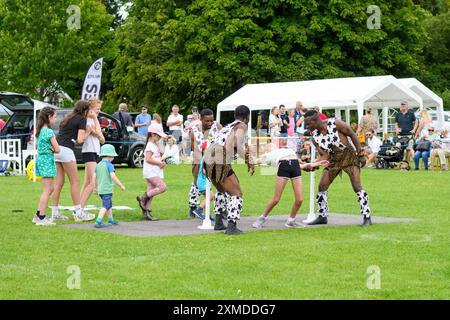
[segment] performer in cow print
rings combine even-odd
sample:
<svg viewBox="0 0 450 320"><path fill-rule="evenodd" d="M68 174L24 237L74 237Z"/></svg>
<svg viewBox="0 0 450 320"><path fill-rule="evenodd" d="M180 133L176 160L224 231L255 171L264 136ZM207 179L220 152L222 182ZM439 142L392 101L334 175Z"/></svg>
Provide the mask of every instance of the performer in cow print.
<svg viewBox="0 0 450 320"><path fill-rule="evenodd" d="M308 224L314 225L319 224L327 224L328 208L328 188L336 177L344 171L349 175L353 189L356 194L360 207L360 211L363 216L363 222L361 226L367 226L371 225L369 201L368 194L363 190L360 180L360 170L365 164L364 152L354 131L345 123L334 118L326 120L321 120L317 111L312 110L305 113L305 123L312 135L314 144L320 155L319 160L328 160L329 164L324 170L319 184L319 188L317 196L318 211L319 215L314 221ZM354 145L350 144L349 137Z"/></svg>
<svg viewBox="0 0 450 320"><path fill-rule="evenodd" d="M193 126L190 132L190 136L193 153L193 161L192 166L193 182L190 189L189 196L190 217L194 218L200 203L199 198L199 191L196 184L200 165L206 145L215 138L222 127L218 122L214 121L214 114L212 110L208 109L205 109L200 112L201 127ZM216 194L216 202L221 200L227 196L219 192ZM224 228L221 218L218 223L216 218L216 224L219 230L223 230ZM218 212L217 208L214 209L216 214L220 213L224 214L224 212Z"/></svg>
<svg viewBox="0 0 450 320"><path fill-rule="evenodd" d="M235 121L225 126L219 133L211 144L206 150L204 160L204 164L207 176L220 193L228 194L229 198L224 197L223 201L216 201L216 205L220 213L227 209L227 216L228 224L225 233L231 235L243 233L237 226L237 222L240 218L243 207L242 193L239 181L232 168L231 165L234 160L236 155L244 159L249 171L252 176L255 169L253 158L249 147L247 143L248 135L248 124L250 116L250 111L248 107L241 105L236 108L234 112Z"/></svg>

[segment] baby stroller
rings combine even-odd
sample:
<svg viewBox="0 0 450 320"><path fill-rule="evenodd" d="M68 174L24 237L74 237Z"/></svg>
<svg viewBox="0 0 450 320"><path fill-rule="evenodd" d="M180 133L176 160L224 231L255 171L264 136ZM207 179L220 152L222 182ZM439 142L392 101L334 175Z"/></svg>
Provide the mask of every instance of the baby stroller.
<svg viewBox="0 0 450 320"><path fill-rule="evenodd" d="M383 144L380 148L380 150L377 156L376 168L379 169L397 168L397 167L401 169L410 170L409 162L403 161L404 152L407 145L407 141L406 144L401 143L401 146L399 147L392 144Z"/></svg>
<svg viewBox="0 0 450 320"><path fill-rule="evenodd" d="M5 160L0 160L0 175L9 176L10 176L10 172L8 171L9 165L9 161Z"/></svg>

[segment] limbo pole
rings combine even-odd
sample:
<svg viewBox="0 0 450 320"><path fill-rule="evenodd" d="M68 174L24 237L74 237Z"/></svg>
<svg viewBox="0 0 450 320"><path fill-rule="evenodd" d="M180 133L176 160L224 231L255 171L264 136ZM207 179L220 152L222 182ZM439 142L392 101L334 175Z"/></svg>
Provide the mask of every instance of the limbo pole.
<svg viewBox="0 0 450 320"><path fill-rule="evenodd" d="M304 222L302 223L308 223L314 221L316 217L315 212L315 171L311 171L310 174L310 209L306 219L302 221ZM311 153L310 162L312 163L315 159L316 155L316 151L315 147L312 143L311 146Z"/></svg>
<svg viewBox="0 0 450 320"><path fill-rule="evenodd" d="M199 229L207 230L211 230L215 228L214 227L211 222L210 215L210 209L211 185L210 181L206 178L206 192L205 196L206 200L205 205L205 217L201 226L198 226Z"/></svg>

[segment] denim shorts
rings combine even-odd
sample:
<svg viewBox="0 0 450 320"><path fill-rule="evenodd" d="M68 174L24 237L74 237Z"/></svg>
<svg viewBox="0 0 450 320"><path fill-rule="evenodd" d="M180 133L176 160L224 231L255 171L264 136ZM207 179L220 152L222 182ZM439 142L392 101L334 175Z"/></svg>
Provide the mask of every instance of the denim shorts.
<svg viewBox="0 0 450 320"><path fill-rule="evenodd" d="M103 195L100 195L100 196L102 200L102 207L108 210L112 208L113 207L112 200L112 194L107 194Z"/></svg>

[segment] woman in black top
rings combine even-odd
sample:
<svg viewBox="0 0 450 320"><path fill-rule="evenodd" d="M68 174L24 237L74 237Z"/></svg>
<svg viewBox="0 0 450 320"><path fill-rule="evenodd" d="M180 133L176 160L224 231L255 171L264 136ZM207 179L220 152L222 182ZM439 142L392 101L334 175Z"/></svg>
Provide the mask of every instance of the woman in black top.
<svg viewBox="0 0 450 320"><path fill-rule="evenodd" d="M60 129L56 138L61 148L61 152L55 155L55 159L57 170L57 174L54 192L52 195L52 218L55 220L68 220L68 218L59 212L59 204L61 191L64 185L65 179L65 174L67 174L70 183L71 195L73 203L75 207L74 217L76 221L86 221L94 219L95 215L85 213L81 210L80 201L80 183L77 168L77 164L74 152L75 144L82 144L88 134L86 127L86 118L89 107L86 101L81 100L76 103L74 110L67 116L63 120L60 125Z"/></svg>

